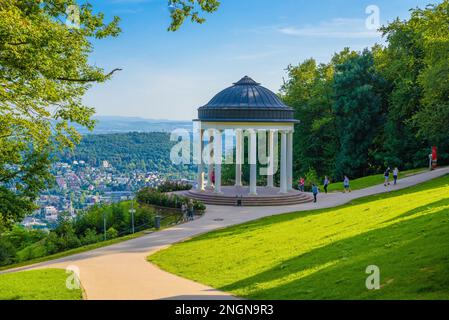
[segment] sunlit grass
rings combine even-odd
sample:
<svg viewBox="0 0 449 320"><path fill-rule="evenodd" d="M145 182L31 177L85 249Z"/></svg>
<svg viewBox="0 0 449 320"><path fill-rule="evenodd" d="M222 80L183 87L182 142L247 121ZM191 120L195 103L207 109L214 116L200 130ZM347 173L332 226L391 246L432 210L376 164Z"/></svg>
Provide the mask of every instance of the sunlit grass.
<svg viewBox="0 0 449 320"><path fill-rule="evenodd" d="M275 216L209 233L176 245L150 256L150 260L168 271L246 298L261 299L423 299L431 298L449 299L449 175L412 188L357 200L347 205L336 208ZM367 265L378 265L381 271L381 290L370 291L365 288L366 270Z"/></svg>
<svg viewBox="0 0 449 320"><path fill-rule="evenodd" d="M44 269L40 270L36 270L13 273L5 274L0 275L0 300L78 300L82 299L82 289L75 289L71 290L66 287L66 279L71 275L65 272L67 271L60 269Z"/></svg>
<svg viewBox="0 0 449 320"><path fill-rule="evenodd" d="M376 175L372 175L356 179L350 180L350 185L352 190L357 190L377 185L384 183L384 174L378 174ZM399 172L399 180L406 177L417 174L422 173L428 169L422 168L420 169L415 169L404 171ZM328 187L329 192L344 191L343 182L333 182ZM391 173L390 182L393 183L393 177ZM324 191L322 184L320 187L321 191Z"/></svg>

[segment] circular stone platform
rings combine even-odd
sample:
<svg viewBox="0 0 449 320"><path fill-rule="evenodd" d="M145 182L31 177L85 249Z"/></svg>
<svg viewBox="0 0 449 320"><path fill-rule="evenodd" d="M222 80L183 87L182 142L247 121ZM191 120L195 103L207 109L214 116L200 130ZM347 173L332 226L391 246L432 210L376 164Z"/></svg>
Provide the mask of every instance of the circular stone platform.
<svg viewBox="0 0 449 320"><path fill-rule="evenodd" d="M310 195L296 190L292 190L287 193L279 193L280 189L275 187L257 187L257 195L249 195L249 187L223 186L221 194L214 193L214 190L198 191L193 189L183 193L183 195L193 199L202 201L203 203L212 205L241 206L276 206L291 205L312 202L314 198Z"/></svg>

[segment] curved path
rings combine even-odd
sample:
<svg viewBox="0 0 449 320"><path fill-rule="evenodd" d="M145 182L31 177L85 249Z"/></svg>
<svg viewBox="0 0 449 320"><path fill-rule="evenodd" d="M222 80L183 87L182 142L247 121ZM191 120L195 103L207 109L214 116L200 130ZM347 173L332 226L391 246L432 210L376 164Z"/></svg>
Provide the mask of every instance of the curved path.
<svg viewBox="0 0 449 320"><path fill-rule="evenodd" d="M69 266L75 266L79 268L81 281L85 291L87 299L235 299L235 297L206 286L174 275L164 271L146 261L146 256L172 244L202 233L264 217L284 213L333 207L344 204L354 199L408 187L442 176L449 173L449 167L416 175L401 179L396 186L387 189L383 185L379 185L345 194L341 193L320 194L318 204L310 203L290 206L276 207L236 207L208 206L205 216L200 219L147 235L142 237L86 252L38 264L4 271L9 272L38 268L65 268Z"/></svg>

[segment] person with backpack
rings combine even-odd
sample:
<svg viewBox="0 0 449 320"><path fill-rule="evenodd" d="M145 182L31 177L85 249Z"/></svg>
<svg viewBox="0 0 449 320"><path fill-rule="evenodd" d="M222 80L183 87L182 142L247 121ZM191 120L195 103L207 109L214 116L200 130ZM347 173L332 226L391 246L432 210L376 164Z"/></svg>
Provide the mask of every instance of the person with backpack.
<svg viewBox="0 0 449 320"><path fill-rule="evenodd" d="M317 196L319 191L317 186L316 184L312 184L312 191L314 198L314 203L318 202L317 201Z"/></svg>

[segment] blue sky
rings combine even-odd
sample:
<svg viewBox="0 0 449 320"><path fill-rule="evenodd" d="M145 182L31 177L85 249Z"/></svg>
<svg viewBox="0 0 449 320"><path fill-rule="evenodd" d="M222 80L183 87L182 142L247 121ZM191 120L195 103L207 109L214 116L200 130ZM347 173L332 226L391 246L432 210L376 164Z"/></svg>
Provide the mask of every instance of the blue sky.
<svg viewBox="0 0 449 320"><path fill-rule="evenodd" d="M207 21L201 25L186 22L178 32L166 32L170 21L166 0L90 0L95 9L104 12L107 17L120 16L123 33L117 38L95 42L95 49L91 57L93 63L107 70L118 67L123 69L110 82L94 86L85 97L85 103L96 108L98 115L136 116L146 118L161 119L189 120L196 117L196 109L210 100L214 94L235 82L247 74L270 89L277 93L285 76L285 68L290 64L297 64L305 59L312 57L321 62L327 62L333 54L347 46L357 51L383 41L378 33L365 27L365 22L369 15L365 11L369 5L376 5L380 11L380 23L384 24L398 17L405 19L409 17L409 9L418 6L422 7L438 0L315 0L223 0L219 10L213 14L206 15Z"/></svg>

